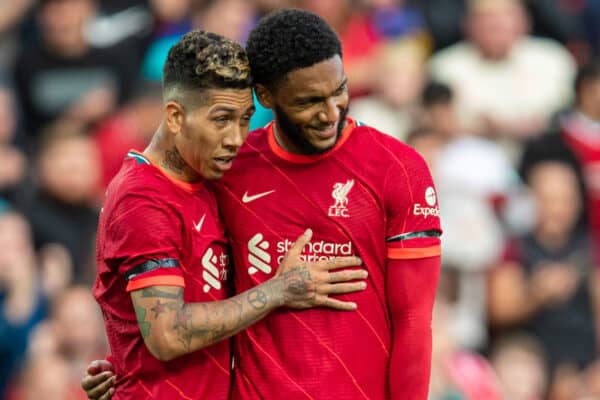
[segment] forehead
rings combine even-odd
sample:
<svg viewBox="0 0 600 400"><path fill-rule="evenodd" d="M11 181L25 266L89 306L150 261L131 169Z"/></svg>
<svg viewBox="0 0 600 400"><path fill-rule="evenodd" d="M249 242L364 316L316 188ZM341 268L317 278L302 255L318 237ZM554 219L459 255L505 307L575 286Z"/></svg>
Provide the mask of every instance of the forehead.
<svg viewBox="0 0 600 400"><path fill-rule="evenodd" d="M211 109L224 107L225 108L233 110L245 110L253 105L253 100L252 91L249 87L245 89L211 89L207 91L206 101L202 106Z"/></svg>
<svg viewBox="0 0 600 400"><path fill-rule="evenodd" d="M286 77L278 86L277 90L293 96L310 96L328 95L338 89L345 78L345 75L342 61L339 55L335 55L334 57L313 65L309 67L297 69L288 73Z"/></svg>

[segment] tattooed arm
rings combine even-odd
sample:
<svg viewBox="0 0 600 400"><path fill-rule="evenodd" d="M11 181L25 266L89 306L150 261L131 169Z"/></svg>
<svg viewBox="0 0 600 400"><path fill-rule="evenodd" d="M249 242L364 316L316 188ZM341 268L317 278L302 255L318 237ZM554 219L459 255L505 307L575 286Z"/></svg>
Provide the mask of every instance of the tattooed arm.
<svg viewBox="0 0 600 400"><path fill-rule="evenodd" d="M354 310L357 304L330 298L329 294L342 294L363 290L366 286L364 281L354 281L365 279L368 273L364 269L329 272L338 268L360 265L361 261L355 257L342 257L334 260L315 263L307 263L300 260L300 252L310 240L312 233L309 229L296 242L283 259L275 276L267 281L247 291L226 300L200 303L185 303L183 299L183 289L175 286L158 286L143 288L130 293L137 317L140 331L147 347L152 354L161 361L167 361L184 354L201 349L231 336L256 322L278 307L305 308L323 306L343 310Z"/></svg>

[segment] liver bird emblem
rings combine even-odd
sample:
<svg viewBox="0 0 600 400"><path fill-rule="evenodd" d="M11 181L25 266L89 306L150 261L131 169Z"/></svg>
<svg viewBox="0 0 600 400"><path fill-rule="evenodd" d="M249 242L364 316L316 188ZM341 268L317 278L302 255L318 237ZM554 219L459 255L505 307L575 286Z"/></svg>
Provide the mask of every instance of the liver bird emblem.
<svg viewBox="0 0 600 400"><path fill-rule="evenodd" d="M333 189L332 196L336 202L333 207L338 208L345 208L348 203L348 196L347 198L349 192L352 188L354 184L354 180L350 179L345 183L335 183Z"/></svg>

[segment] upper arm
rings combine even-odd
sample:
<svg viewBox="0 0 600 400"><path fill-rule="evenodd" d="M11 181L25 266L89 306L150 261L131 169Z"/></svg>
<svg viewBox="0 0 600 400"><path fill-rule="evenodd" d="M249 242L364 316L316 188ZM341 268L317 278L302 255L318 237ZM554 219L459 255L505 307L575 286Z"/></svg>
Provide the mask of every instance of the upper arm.
<svg viewBox="0 0 600 400"><path fill-rule="evenodd" d="M124 199L115 209L106 228L106 239L103 244L102 253L106 263L113 266L114 271L125 284L124 290L130 293L141 333L148 345L148 340L159 339L158 330L162 325L157 323L157 315L151 309L166 300L151 294L156 286L169 296L169 301L173 301L176 292L182 298L185 285L180 257L181 229L179 220L175 212L167 205L149 201L144 198L131 196Z"/></svg>
<svg viewBox="0 0 600 400"><path fill-rule="evenodd" d="M141 334L148 349L155 357L162 361L172 358L172 353L171 349L173 340L177 340L176 335L179 328L178 324L188 324L187 319L181 317L181 313L185 311L183 307L184 303L183 298L183 288L176 286L151 286L131 291L130 295L133 305Z"/></svg>
<svg viewBox="0 0 600 400"><path fill-rule="evenodd" d="M386 234L387 262L387 287L388 301L392 315L405 315L420 307L430 313L438 282L441 256L441 232L437 194L429 171L423 159L410 148L401 154L402 158L389 170L385 185L385 200L387 217Z"/></svg>

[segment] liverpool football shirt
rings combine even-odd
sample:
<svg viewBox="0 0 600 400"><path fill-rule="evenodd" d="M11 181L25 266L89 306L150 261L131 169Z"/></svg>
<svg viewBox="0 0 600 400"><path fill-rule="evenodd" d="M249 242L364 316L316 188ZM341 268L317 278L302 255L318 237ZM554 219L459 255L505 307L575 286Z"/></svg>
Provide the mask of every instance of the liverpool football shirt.
<svg viewBox="0 0 600 400"><path fill-rule="evenodd" d="M236 270L234 281L238 294L270 278L295 239L307 228L312 228L315 234L302 255L309 262L338 256L359 255L369 272L368 287L364 291L339 297L358 303L358 311L345 312L322 308L299 311L281 309L237 335L234 340L235 361L233 399L372 399L387 398L388 365L392 343L392 327L388 309L385 285L388 259L412 259L439 255L439 212L435 190L429 173L421 157L413 150L391 137L349 119L335 148L321 155L305 156L288 153L277 144L272 125L251 133L231 169L219 183L217 194L221 211L227 224Z"/></svg>
<svg viewBox="0 0 600 400"><path fill-rule="evenodd" d="M228 265L227 245L213 192L207 187L207 183L193 184L172 180L140 153L130 151L120 171L109 186L99 224L97 243L98 273L93 292L102 309L117 379L114 399L227 399L230 379L230 344L227 340L190 354L179 357L169 362L160 362L147 350L141 335L129 291L146 287L163 285L184 287L184 301L199 302L220 300L226 297L224 284L227 277Z"/></svg>

